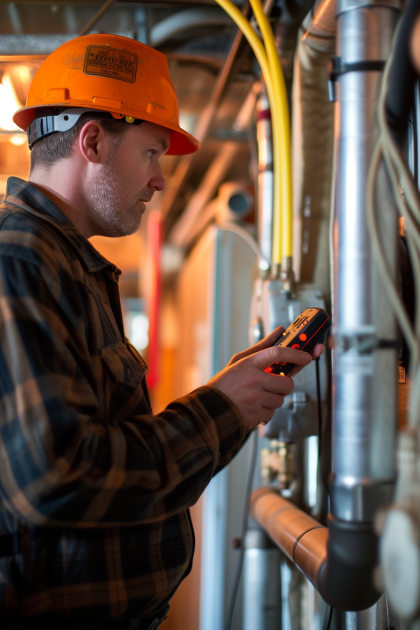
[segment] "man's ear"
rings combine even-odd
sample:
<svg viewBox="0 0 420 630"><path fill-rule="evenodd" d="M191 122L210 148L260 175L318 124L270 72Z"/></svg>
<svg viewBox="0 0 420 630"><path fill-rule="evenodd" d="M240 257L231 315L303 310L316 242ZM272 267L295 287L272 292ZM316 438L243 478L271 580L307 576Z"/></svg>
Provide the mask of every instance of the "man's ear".
<svg viewBox="0 0 420 630"><path fill-rule="evenodd" d="M78 140L78 144L81 155L89 162L94 163L102 163L106 157L109 149L110 141L109 135L105 133L104 129L100 123L96 121L89 121L81 129Z"/></svg>

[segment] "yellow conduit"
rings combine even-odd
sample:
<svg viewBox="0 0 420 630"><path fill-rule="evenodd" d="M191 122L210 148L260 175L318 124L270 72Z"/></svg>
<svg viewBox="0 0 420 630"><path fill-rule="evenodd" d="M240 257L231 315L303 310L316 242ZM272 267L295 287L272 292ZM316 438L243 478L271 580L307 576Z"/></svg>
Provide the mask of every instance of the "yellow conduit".
<svg viewBox="0 0 420 630"><path fill-rule="evenodd" d="M267 53L261 41L249 23L237 7L229 0L215 0L227 12L240 29L248 41L256 56L261 68L266 83L268 97L272 114L273 134L274 180L273 252L273 263L280 265L283 257L292 257L292 190L290 144L290 131L287 98L283 74L272 31L268 20L264 13L260 0L251 0L251 4L267 48Z"/></svg>
<svg viewBox="0 0 420 630"><path fill-rule="evenodd" d="M265 14L260 0L249 0L261 32L266 48L274 94L276 100L274 113L276 120L273 148L274 152L274 158L279 163L279 170L274 164L275 174L274 214L273 221L273 259L274 263L280 263L282 255L286 257L292 257L292 226L293 222L291 156L290 145L290 125L287 95L283 73L271 26Z"/></svg>

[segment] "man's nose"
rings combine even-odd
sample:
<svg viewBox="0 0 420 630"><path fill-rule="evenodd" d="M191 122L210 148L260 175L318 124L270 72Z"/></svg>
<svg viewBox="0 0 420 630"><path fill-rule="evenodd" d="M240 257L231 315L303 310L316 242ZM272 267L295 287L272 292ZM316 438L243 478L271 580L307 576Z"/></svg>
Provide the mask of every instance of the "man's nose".
<svg viewBox="0 0 420 630"><path fill-rule="evenodd" d="M161 191L165 190L166 186L166 181L163 175L160 165L158 165L157 170L149 181L148 183L148 187L153 190L156 191Z"/></svg>

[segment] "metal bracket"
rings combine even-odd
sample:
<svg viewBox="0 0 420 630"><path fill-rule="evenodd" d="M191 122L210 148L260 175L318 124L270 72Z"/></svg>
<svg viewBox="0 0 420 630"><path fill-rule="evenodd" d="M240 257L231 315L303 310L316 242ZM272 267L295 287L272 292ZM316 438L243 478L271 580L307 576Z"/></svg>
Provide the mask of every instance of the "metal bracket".
<svg viewBox="0 0 420 630"><path fill-rule="evenodd" d="M336 98L336 93L335 84L337 80L341 75L352 72L358 72L375 71L382 72L386 62L381 60L367 60L358 62L348 63L341 57L336 56L331 59L329 67L329 77L328 81L329 97L330 102L335 102Z"/></svg>
<svg viewBox="0 0 420 630"><path fill-rule="evenodd" d="M355 334L353 335L337 335L332 340L332 344L335 350L343 352L347 352L351 350L362 354L369 353L379 349L400 349L401 345L401 340L383 339L379 338L371 334Z"/></svg>
<svg viewBox="0 0 420 630"><path fill-rule="evenodd" d="M373 521L378 510L387 506L392 502L394 490L394 480L378 481L373 480L369 483L359 483L352 485L347 485L340 482L334 476L330 485L331 507L331 512L335 518L346 521Z"/></svg>

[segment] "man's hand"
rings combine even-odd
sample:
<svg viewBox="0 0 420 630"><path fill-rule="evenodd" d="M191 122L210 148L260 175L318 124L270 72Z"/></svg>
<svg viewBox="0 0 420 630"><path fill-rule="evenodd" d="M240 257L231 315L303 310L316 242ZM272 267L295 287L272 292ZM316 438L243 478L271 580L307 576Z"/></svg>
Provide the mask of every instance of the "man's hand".
<svg viewBox="0 0 420 630"><path fill-rule="evenodd" d="M294 384L291 376L295 376L303 367L322 354L324 348L322 344L318 344L313 351L312 356L306 352L289 348L281 348L272 346L285 330L279 327L257 344L233 357L226 368L211 379L208 384L218 389L228 396L237 407L241 414L247 429L251 430L261 423L267 423L273 416L275 409L281 407L284 401L284 397L293 391ZM297 364L288 377L266 373L264 369L277 362L284 363L288 362Z"/></svg>

